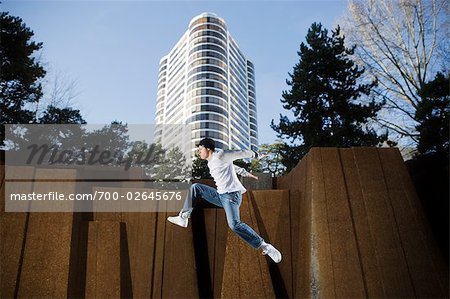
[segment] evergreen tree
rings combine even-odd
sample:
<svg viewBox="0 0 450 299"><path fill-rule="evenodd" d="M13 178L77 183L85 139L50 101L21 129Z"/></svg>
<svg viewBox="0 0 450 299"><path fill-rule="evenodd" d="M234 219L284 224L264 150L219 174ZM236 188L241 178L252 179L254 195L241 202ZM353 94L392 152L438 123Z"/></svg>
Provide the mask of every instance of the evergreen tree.
<svg viewBox="0 0 450 299"><path fill-rule="evenodd" d="M436 239L448 261L449 243L449 184L450 180L449 163L449 123L450 105L449 74L438 73L434 79L424 84L421 88L419 94L421 98L416 108L415 117L419 123L416 127L419 134L418 139L418 152L413 159L406 162L413 182Z"/></svg>
<svg viewBox="0 0 450 299"><path fill-rule="evenodd" d="M300 60L293 68L293 74L289 73L290 79L286 80L291 89L283 92L281 101L284 108L293 112L294 120L280 114L280 122L276 125L272 119L271 127L278 133L278 137L284 137L290 139L290 144L285 144L281 151L283 164L287 167L287 171L293 168L311 147L318 146L344 147L355 146L373 146L383 141L387 136L380 136L372 129L368 128L367 123L369 119L375 117L384 103L378 103L372 98L367 106L361 103L361 97L369 97L376 82L364 84L357 82L359 77L364 73L364 69L359 68L349 57L353 55L355 47L346 48L344 44L345 37L340 35L340 30L339 26L328 36L328 30L322 27L321 23L313 23L306 36L306 43L301 43L298 53Z"/></svg>
<svg viewBox="0 0 450 299"><path fill-rule="evenodd" d="M174 147L167 150L163 162L158 167L154 178L162 182L163 181L181 181L188 182L191 178L192 171L190 166L187 162L186 158L184 154L179 147Z"/></svg>
<svg viewBox="0 0 450 299"><path fill-rule="evenodd" d="M37 112L37 103L42 102L43 92L41 83L46 74L45 70L38 59L37 55L43 44L32 40L34 33L19 17L10 16L7 12L0 12L0 57L1 61L0 82L0 139L0 146L5 144L5 124L86 124L79 111L68 107L61 108L54 105L48 105L41 115ZM17 137L13 127L9 128L7 146L9 150L21 148L29 142L30 138L42 135L41 141L47 141L51 144L64 141L65 145L73 147L77 140L72 140L74 136L79 137L82 132L81 127L65 127L60 129L65 132L58 132L59 128L51 127L53 131L48 131L48 127L38 127L26 127Z"/></svg>
<svg viewBox="0 0 450 299"><path fill-rule="evenodd" d="M144 140L132 142L131 150L127 152L126 160L131 161L131 166L143 168L146 177L149 178L153 178L153 177L157 171L157 168L164 162L165 156L165 152L162 148L161 143L153 143L149 144Z"/></svg>
<svg viewBox="0 0 450 299"><path fill-rule="evenodd" d="M52 105L49 105L46 110L43 114L39 119L39 123L46 124L86 124L86 122L81 115L80 110L71 108L70 107L64 108L59 108Z"/></svg>
<svg viewBox="0 0 450 299"><path fill-rule="evenodd" d="M262 153L267 153L269 156L261 160L253 160L252 163L257 162L259 165L260 172L266 172L270 173L272 177L277 177L281 176L285 174L285 167L282 163L282 158L281 154L284 144L282 140L276 139L275 143L269 144L263 144L259 146L259 151Z"/></svg>
<svg viewBox="0 0 450 299"><path fill-rule="evenodd" d="M120 159L126 157L125 153L129 151L131 145L128 130L128 124L124 124L120 121L114 120L111 124L105 125L101 128L95 130L91 132L87 132L80 142L84 147L90 150L97 148L102 151L108 151L114 155L110 163L111 165L116 166L125 162Z"/></svg>
<svg viewBox="0 0 450 299"><path fill-rule="evenodd" d="M23 22L21 18L11 16L6 12L0 12L0 57L1 61L0 84L0 112L1 128L0 132L2 145L5 137L4 132L4 124L20 123L25 124L34 122L35 112L30 109L30 105L39 101L42 96L42 87L40 81L46 73L43 67L36 59L33 55L42 48L42 43L38 43L31 40L34 34Z"/></svg>
<svg viewBox="0 0 450 299"><path fill-rule="evenodd" d="M212 179L212 177L210 174L209 169L207 165L207 160L205 160L201 159L198 153L196 151L195 156L195 157L192 164L192 177L195 179Z"/></svg>
<svg viewBox="0 0 450 299"><path fill-rule="evenodd" d="M416 128L419 133L418 152L423 155L434 155L448 158L449 152L449 124L450 102L449 79L449 75L445 76L439 72L432 81L425 84L420 91L421 100L417 106L415 116L419 124Z"/></svg>

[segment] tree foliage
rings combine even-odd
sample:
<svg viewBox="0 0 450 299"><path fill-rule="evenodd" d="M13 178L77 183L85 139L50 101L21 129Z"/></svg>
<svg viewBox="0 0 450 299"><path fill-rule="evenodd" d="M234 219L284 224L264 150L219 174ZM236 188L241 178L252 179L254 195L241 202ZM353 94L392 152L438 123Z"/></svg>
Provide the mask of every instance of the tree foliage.
<svg viewBox="0 0 450 299"><path fill-rule="evenodd" d="M192 177L195 179L212 179L212 177L209 171L209 169L207 165L207 160L205 160L201 159L198 153L196 151L195 156L195 157L192 164Z"/></svg>
<svg viewBox="0 0 450 299"><path fill-rule="evenodd" d="M86 124L86 122L81 115L80 110L74 109L69 107L65 108L59 108L52 105L49 105L37 122L44 124Z"/></svg>
<svg viewBox="0 0 450 299"><path fill-rule="evenodd" d="M125 154L127 153L131 146L129 134L128 124L117 121L113 121L111 124L105 125L101 128L86 133L80 140L79 144L83 144L83 147L90 149L94 148L98 148L103 151L107 151L114 154L111 160L111 165L116 165L121 163L121 159L126 156Z"/></svg>
<svg viewBox="0 0 450 299"><path fill-rule="evenodd" d="M418 133L415 129L418 121L415 112L421 100L420 91L428 80L432 78L438 69L448 70L450 66L450 32L449 28L450 22L447 0L375 0L361 1L351 0L349 4L348 14L345 21L344 30L350 42L358 45L355 54L357 63L365 67L369 78L377 78L379 86L375 91L388 102L378 122L395 134L406 145L415 145L418 140Z"/></svg>
<svg viewBox="0 0 450 299"><path fill-rule="evenodd" d="M162 162L157 167L156 173L153 178L159 181L173 181L171 180L187 182L191 179L192 172L191 167L187 162L187 160L183 152L178 147L174 147L169 149L165 152L165 156Z"/></svg>
<svg viewBox="0 0 450 299"><path fill-rule="evenodd" d="M4 138L4 124L22 123L25 124L33 122L35 114L30 104L37 103L42 96L42 85L40 81L46 73L43 67L35 57L36 53L42 48L42 43L32 41L33 31L24 24L21 18L17 17L11 16L6 12L1 12L0 15L0 57L1 61L0 84L0 115L2 127L1 134L3 144Z"/></svg>
<svg viewBox="0 0 450 299"><path fill-rule="evenodd" d="M434 155L448 158L449 154L449 124L450 102L449 75L445 75L439 72L434 79L423 86L419 93L421 100L417 106L415 116L419 124L416 128L419 134L417 148L419 153L425 155Z"/></svg>
<svg viewBox="0 0 450 299"><path fill-rule="evenodd" d="M52 93L52 103L49 105L42 105L42 111L38 111L39 104L43 97L43 90L42 83L43 79L46 75L46 71L40 61L38 55L43 46L41 42L32 41L34 35L33 31L27 27L21 18L9 15L7 12L0 12L0 55L1 61L0 84L0 112L1 128L0 133L1 141L0 145L5 145L5 124L85 124L86 122L82 117L80 111L67 106L59 108L58 99L65 96L67 90L55 89ZM16 145L18 140L22 137L12 135L11 128L8 132Z"/></svg>
<svg viewBox="0 0 450 299"><path fill-rule="evenodd" d="M290 119L286 116L280 115L280 122L276 125L272 119L271 127L278 133L278 137L284 137L290 139L290 144L286 144L281 148L282 160L288 171L293 168L302 157L314 146L333 146L340 147L377 145L384 140L387 136L378 136L376 132L367 126L367 122L377 114L383 103L376 103L372 97L365 106L361 102L362 97L369 98L376 82L358 83L358 79L365 72L350 59L354 52L354 47L346 48L344 44L345 38L341 36L339 27L332 31L330 36L320 23L313 23L306 36L306 43L301 43L298 53L300 60L293 68L293 74L289 73L290 78L287 82L291 89L283 92L281 101L284 108L291 111L295 119Z"/></svg>
<svg viewBox="0 0 450 299"><path fill-rule="evenodd" d="M285 174L286 167L282 164L282 151L284 148L284 144L282 140L278 139L275 143L271 144L263 144L259 146L259 152L268 154L268 156L260 160L253 160L252 163L251 169L256 172L261 172L270 173L272 177L276 177L281 176ZM253 165L257 164L257 168Z"/></svg>

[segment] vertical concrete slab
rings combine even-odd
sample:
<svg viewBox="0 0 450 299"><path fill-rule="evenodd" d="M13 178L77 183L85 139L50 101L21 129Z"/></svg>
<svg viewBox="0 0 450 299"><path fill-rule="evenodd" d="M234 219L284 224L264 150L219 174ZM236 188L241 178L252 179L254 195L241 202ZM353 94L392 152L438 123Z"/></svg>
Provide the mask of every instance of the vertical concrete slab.
<svg viewBox="0 0 450 299"><path fill-rule="evenodd" d="M293 178L290 194L291 220L291 242L293 258L292 264L293 280L293 297L310 297L313 284L311 265L311 223L312 217L311 212L312 192L312 177L311 179L312 164L309 155L306 155L296 168L298 170Z"/></svg>
<svg viewBox="0 0 450 299"><path fill-rule="evenodd" d="M240 280L241 274L239 265L241 260L240 251L240 246L238 242L242 241L231 231L227 231L227 239L224 262L222 281L221 293L220 298L237 298L241 297L241 285Z"/></svg>
<svg viewBox="0 0 450 299"><path fill-rule="evenodd" d="M31 296L40 297L63 297L67 296L70 255L71 235L72 231L73 213L69 212L60 212L38 213L30 213L26 238L26 244L24 249L22 269L20 276L20 282L18 292L18 297L27 297ZM75 193L75 188L76 170L54 169L36 169L35 176L41 179L54 180L63 177L68 181L54 184L51 191L63 193ZM43 186L35 183L33 187L33 192L40 193L48 192L48 186Z"/></svg>
<svg viewBox="0 0 450 299"><path fill-rule="evenodd" d="M216 247L215 249L216 235L216 208L211 208L209 209L203 209L206 238L205 243L207 250L208 262L211 286L211 291L214 295L215 261L215 255Z"/></svg>
<svg viewBox="0 0 450 299"><path fill-rule="evenodd" d="M67 297L72 298L79 298L85 296L86 282L87 259L89 228L89 222L92 221L92 213L74 213L73 218L71 241L71 247L68 284Z"/></svg>
<svg viewBox="0 0 450 299"><path fill-rule="evenodd" d="M145 184L145 182L144 177L145 177L143 168L142 168L133 167L128 170L128 177L129 181L125 181L122 183L122 187L125 188L144 188Z"/></svg>
<svg viewBox="0 0 450 299"><path fill-rule="evenodd" d="M259 251L254 249L239 238L236 234L229 230L227 240L225 259L224 271L222 283L222 289L221 298L273 298L275 297L267 263L266 257L263 257ZM246 223L258 232L254 213L246 194L244 194L240 210L240 216L242 221Z"/></svg>
<svg viewBox="0 0 450 299"><path fill-rule="evenodd" d="M0 172L1 181L0 194L0 258L1 265L0 272L0 297L5 298L12 298L16 296L15 294L20 278L21 267L23 256L23 252L26 240L26 233L28 217L28 213L24 212L5 212L5 184L9 184L5 180L5 171L7 171L9 179L20 179L26 177L33 177L34 173L34 167L10 166L0 165ZM18 190L11 189L12 192L29 193L32 191L33 184L31 181L15 185Z"/></svg>
<svg viewBox="0 0 450 299"><path fill-rule="evenodd" d="M118 222L122 221L121 206L121 202L117 201L109 200L108 201L103 199L99 200L93 201L93 221L114 221ZM120 190L116 188L112 187L97 186L93 186L91 193L95 195L95 192L106 194L113 194L113 192L119 192ZM97 212L105 209L108 210L113 211L117 210L117 212Z"/></svg>
<svg viewBox="0 0 450 299"><path fill-rule="evenodd" d="M225 212L223 209L216 209L215 231L214 254L214 268L213 291L213 295L216 299L220 297L222 292L222 285L224 270L226 245L227 243L227 237L229 229L227 223Z"/></svg>
<svg viewBox="0 0 450 299"><path fill-rule="evenodd" d="M282 262L279 265L273 264L270 268L271 277L274 282L274 288L277 296L293 298L292 273L291 230L289 198L289 190L270 190L258 191L254 191L248 191L252 201L258 227L262 237L268 242L272 244L279 249L283 256Z"/></svg>
<svg viewBox="0 0 450 299"><path fill-rule="evenodd" d="M166 219L169 213L161 212L125 212L129 210L135 210L131 201L121 200L119 212L98 212L94 213L94 220L99 221L117 221L125 223L127 228L127 245L131 279L132 291L133 296L138 298L147 297L162 297L164 267L166 231ZM99 191L117 192L126 198L128 192L143 194L143 192L149 193L157 190L145 188L140 188L143 182L127 182L122 182L123 188L101 187L94 187L92 192ZM154 202L157 206L155 210L167 211L166 210L164 201ZM135 172L133 177L137 176L140 172ZM173 216L174 212L169 214Z"/></svg>
<svg viewBox="0 0 450 299"><path fill-rule="evenodd" d="M312 165L311 173L312 179L311 202L312 224L311 222L312 246L312 254L311 269L315 286L316 295L326 298L336 297L336 287L334 277L332 259L332 249L330 242L330 233L328 219L328 213L326 203L326 199L324 177L324 172L320 148L313 148L309 153Z"/></svg>
<svg viewBox="0 0 450 299"><path fill-rule="evenodd" d="M326 201L325 202L328 225L331 251L331 263L333 267L333 279L336 287L335 292L337 298L360 298L366 296L362 274L362 270L355 237L355 229L352 220L352 215L348 200L348 196L339 153L337 148L321 148L322 166L324 170L324 176L323 174Z"/></svg>
<svg viewBox="0 0 450 299"><path fill-rule="evenodd" d="M11 199L4 197L6 196L5 191L7 191L12 194L16 193L23 194L27 194L32 192L33 181L35 168L28 166L16 166L0 165L2 169L0 173L1 177L0 183L0 187L3 191L2 196L2 200L0 208L0 213L4 214L6 206L6 201ZM20 207L26 207L25 205ZM13 215L14 213L9 214Z"/></svg>
<svg viewBox="0 0 450 299"><path fill-rule="evenodd" d="M133 296L137 298L147 298L151 297L151 285L150 283L153 279L152 274L152 270L155 246L156 229L155 231L157 214L156 212L130 212L128 213L122 213L122 221L126 223L129 255Z"/></svg>
<svg viewBox="0 0 450 299"><path fill-rule="evenodd" d="M416 295L411 281L408 267L399 235L397 220L394 214L387 188L384 175L376 148L354 148L353 150L358 171L361 188L363 192L364 203L366 208L370 230L374 243L377 263L380 268L382 276L382 283L384 290L384 297L415 297Z"/></svg>
<svg viewBox="0 0 450 299"><path fill-rule="evenodd" d="M165 250L166 245L165 240L166 230L166 226L168 226L166 219L169 213L161 212L156 214L156 226L154 258L153 259L152 274L153 280L151 286L151 298L162 298L162 293L164 264Z"/></svg>
<svg viewBox="0 0 450 299"><path fill-rule="evenodd" d="M192 227L191 223L187 228L183 228L167 222L165 229L165 240L163 263L162 286L162 297L167 298L198 298L199 294L197 280L194 248Z"/></svg>
<svg viewBox="0 0 450 299"><path fill-rule="evenodd" d="M90 221L89 227L86 284L86 298L119 298L121 294L120 265L120 222L112 221Z"/></svg>
<svg viewBox="0 0 450 299"><path fill-rule="evenodd" d="M426 297L430 298L439 297L444 297L448 295L448 272L440 265L446 265L437 246L431 238L432 234L426 229L427 223L420 206L420 203L414 191L405 187L403 181L406 181L409 175L404 166L398 149L378 149L387 186L396 221L398 226L400 237L414 288L417 297Z"/></svg>
<svg viewBox="0 0 450 299"><path fill-rule="evenodd" d="M286 175L279 177L275 178L276 185L276 189L290 189L291 183L291 176L290 174L286 174Z"/></svg>
<svg viewBox="0 0 450 299"><path fill-rule="evenodd" d="M244 177L242 177L241 180L244 186L247 190L268 190L272 189L272 178L270 173L253 173L254 175L258 177L258 181L252 178Z"/></svg>
<svg viewBox="0 0 450 299"><path fill-rule="evenodd" d="M384 297L384 290L381 270L381 266L376 258L375 241L372 236L371 229L368 218L368 212L366 208L359 178L358 169L354 157L353 149L340 149L340 153L343 170L346 182L346 188L354 221L355 231L355 236L358 246L361 263L365 288L368 297L373 297L377 298Z"/></svg>

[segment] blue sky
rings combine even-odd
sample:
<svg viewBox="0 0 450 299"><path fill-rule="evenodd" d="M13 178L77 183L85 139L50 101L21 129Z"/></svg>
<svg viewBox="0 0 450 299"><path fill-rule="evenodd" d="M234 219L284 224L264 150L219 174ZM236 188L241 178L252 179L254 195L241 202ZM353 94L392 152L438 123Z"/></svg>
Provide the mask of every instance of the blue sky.
<svg viewBox="0 0 450 299"><path fill-rule="evenodd" d="M280 102L282 91L287 89L285 82L294 65L298 62L297 52L312 22L321 22L327 29L333 29L346 9L346 0L320 1L298 1L3 1L2 11L9 11L11 15L18 16L36 33L34 39L43 43L42 59L51 77L58 73L63 75L69 81L75 81L77 96L72 102L74 107L80 110L87 122L91 124L109 123L115 119L131 124L147 124L154 123L158 70L160 58L168 53L186 30L190 20L201 12L214 12L226 21L228 29L239 45L243 53L255 63L256 91L260 144L274 142L276 134L270 127L271 120L278 122L280 113L287 114Z"/></svg>

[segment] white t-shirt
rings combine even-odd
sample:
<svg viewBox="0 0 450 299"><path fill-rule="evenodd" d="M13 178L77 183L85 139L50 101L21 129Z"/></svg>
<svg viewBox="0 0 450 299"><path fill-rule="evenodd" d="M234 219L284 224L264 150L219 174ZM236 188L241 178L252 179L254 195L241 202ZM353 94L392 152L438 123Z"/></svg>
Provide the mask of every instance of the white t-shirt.
<svg viewBox="0 0 450 299"><path fill-rule="evenodd" d="M237 174L244 176L248 176L249 174L246 170L233 164L234 160L245 158L257 158L257 153L251 150L217 150L212 153L212 155L208 163L210 173L216 184L218 193L223 194L229 192L242 191L240 192L245 194L246 190L239 180Z"/></svg>

